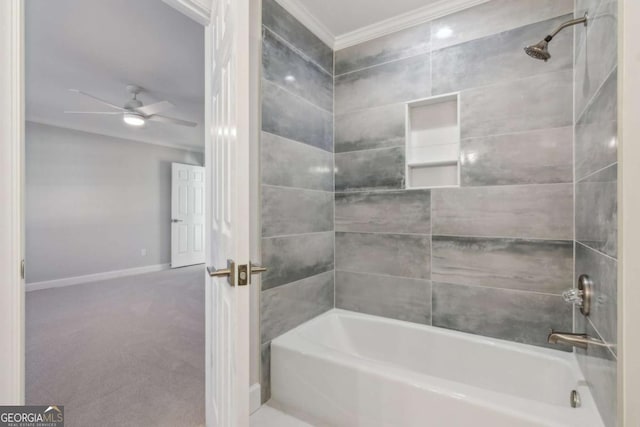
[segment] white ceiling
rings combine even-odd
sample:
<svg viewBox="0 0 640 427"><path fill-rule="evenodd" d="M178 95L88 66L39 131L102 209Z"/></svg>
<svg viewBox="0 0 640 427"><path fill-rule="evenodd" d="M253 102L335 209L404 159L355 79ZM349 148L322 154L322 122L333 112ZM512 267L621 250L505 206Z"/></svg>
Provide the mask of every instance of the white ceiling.
<svg viewBox="0 0 640 427"><path fill-rule="evenodd" d="M331 32L335 38L346 34L408 12L437 3L442 0L384 0L380 1L364 0L325 0L321 1L315 0L296 0L303 6Z"/></svg>
<svg viewBox="0 0 640 427"><path fill-rule="evenodd" d="M119 137L167 145L181 146L201 150L204 145L204 29L200 25L158 0L28 0L26 4L26 82L27 120ZM145 104L163 100L169 100L175 107L161 114L199 123L197 127L191 128L149 121L141 130L126 126L119 115L105 116L64 114L63 110L109 111L109 108L67 90L73 88L83 90L121 106L129 99L124 87L128 84L137 84L146 90L138 96Z"/></svg>

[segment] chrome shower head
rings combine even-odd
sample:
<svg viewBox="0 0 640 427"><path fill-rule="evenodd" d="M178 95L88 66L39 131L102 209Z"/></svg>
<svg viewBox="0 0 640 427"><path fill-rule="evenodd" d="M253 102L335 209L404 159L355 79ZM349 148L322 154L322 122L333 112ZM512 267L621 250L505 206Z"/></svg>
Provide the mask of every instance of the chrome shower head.
<svg viewBox="0 0 640 427"><path fill-rule="evenodd" d="M551 56L548 50L548 43L552 36L546 36L548 37L534 45L531 45L524 48L525 52L531 57L537 59L547 61Z"/></svg>
<svg viewBox="0 0 640 427"><path fill-rule="evenodd" d="M588 15L585 13L584 17L568 21L562 24L553 32L549 35L546 36L543 40L536 44L528 46L524 48L525 52L531 57L537 59L547 61L551 56L548 49L548 44L559 32L565 28L578 24L582 23L586 26L587 25Z"/></svg>

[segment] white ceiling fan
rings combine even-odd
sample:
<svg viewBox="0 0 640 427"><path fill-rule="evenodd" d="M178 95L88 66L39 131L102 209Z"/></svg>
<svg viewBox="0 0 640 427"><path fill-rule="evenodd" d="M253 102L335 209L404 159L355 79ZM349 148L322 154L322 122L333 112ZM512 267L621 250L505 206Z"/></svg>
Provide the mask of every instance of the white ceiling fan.
<svg viewBox="0 0 640 427"><path fill-rule="evenodd" d="M197 123L174 118L158 114L159 113L174 106L170 102L166 101L145 105L136 97L142 90L139 86L133 85L129 85L125 88L132 97L121 107L82 91L78 89L70 89L70 91L81 94L118 111L64 111L64 113L71 114L91 114L114 115L122 115L125 123L131 126L143 126L147 120L190 127L196 127Z"/></svg>

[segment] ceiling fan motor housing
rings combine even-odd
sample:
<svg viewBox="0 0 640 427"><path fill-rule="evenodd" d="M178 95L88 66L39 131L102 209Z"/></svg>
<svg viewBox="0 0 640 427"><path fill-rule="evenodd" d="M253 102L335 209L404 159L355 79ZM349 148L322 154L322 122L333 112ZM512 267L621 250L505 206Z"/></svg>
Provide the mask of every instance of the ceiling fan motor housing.
<svg viewBox="0 0 640 427"><path fill-rule="evenodd" d="M128 110L134 110L137 108L142 107L143 103L137 99L132 99L128 101L127 102L124 107Z"/></svg>

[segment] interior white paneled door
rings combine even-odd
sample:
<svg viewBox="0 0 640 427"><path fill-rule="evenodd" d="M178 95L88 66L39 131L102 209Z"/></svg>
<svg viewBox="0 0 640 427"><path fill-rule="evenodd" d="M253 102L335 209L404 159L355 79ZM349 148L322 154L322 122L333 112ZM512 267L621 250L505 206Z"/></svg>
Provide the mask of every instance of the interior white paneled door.
<svg viewBox="0 0 640 427"><path fill-rule="evenodd" d="M204 208L205 198L205 168L198 166L176 163L172 163L172 193L171 198L172 202L171 247L171 267L175 268L190 265L201 264L205 262L204 234L205 216Z"/></svg>
<svg viewBox="0 0 640 427"><path fill-rule="evenodd" d="M208 185L206 243L208 268L226 269L230 259L235 263L232 269L237 278L239 265L248 265L250 261L250 182L249 177L250 109L249 54L250 48L249 30L250 20L249 0L213 0L211 21L207 31L208 78L206 83L208 94L206 109L207 130L206 167ZM209 277L206 292L207 303L206 336L207 341L206 372L207 426L249 426L250 312L250 297L249 286L230 285L227 277Z"/></svg>

